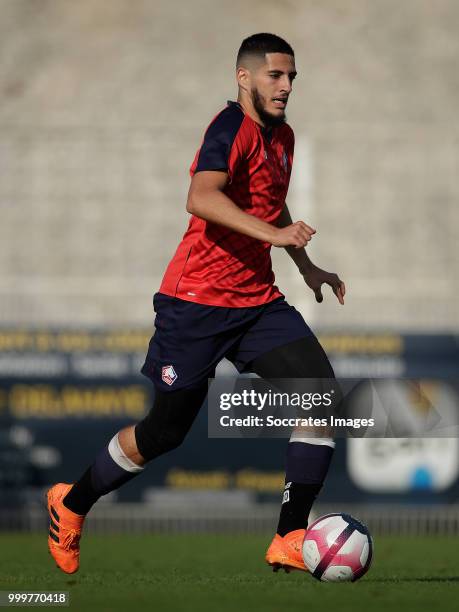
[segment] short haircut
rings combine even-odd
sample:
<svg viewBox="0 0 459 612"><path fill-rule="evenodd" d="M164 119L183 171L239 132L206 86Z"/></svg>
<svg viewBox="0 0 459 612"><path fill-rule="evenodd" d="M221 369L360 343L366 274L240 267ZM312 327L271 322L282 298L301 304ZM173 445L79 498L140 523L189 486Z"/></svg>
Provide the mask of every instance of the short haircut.
<svg viewBox="0 0 459 612"><path fill-rule="evenodd" d="M240 66L243 61L250 56L257 57L264 60L267 53L282 53L294 56L294 52L291 46L283 39L276 35L269 33L257 33L243 40L238 52L236 65Z"/></svg>

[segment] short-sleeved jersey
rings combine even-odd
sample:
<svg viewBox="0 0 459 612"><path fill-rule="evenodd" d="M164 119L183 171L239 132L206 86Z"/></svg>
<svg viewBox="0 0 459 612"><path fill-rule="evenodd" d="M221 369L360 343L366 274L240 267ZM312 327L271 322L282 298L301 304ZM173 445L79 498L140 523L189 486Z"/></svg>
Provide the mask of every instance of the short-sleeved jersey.
<svg viewBox="0 0 459 612"><path fill-rule="evenodd" d="M159 291L167 295L202 304L230 307L248 307L263 304L282 296L274 282L270 253L271 245L192 215L188 228L167 269ZM285 123L266 130L246 114L238 103L229 102L227 107L214 118L208 128L190 169L191 176L200 171L226 171L229 179L223 192L245 212L274 225L285 204L293 160L294 139L293 130Z"/></svg>

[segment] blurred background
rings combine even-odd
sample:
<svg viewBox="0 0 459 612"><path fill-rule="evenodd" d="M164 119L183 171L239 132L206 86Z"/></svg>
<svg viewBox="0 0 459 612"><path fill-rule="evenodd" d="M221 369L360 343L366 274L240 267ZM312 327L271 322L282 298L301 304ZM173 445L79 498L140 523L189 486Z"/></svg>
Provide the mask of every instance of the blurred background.
<svg viewBox="0 0 459 612"><path fill-rule="evenodd" d="M152 296L189 221L185 208L190 166L209 120L237 95L234 70L236 52L244 37L263 30L285 37L295 49L298 74L287 115L296 135L295 161L288 201L293 216L318 228L308 252L315 263L342 276L347 286L346 306L341 308L331 294L318 306L285 252L273 250L277 284L319 335L339 377L412 377L421 380L424 395L458 409L458 310L459 88L459 6L455 0L312 0L196 1L163 0L0 0L0 529L36 529L44 525L42 494L50 483L75 480L118 429L141 418L151 405L153 387L139 373L153 327ZM270 531L275 527L283 481L284 440L208 440L206 406L183 447L155 461L142 476L100 502L87 526L94 530L207 530ZM459 532L459 445L457 439L339 440L333 467L315 512L352 511L376 532ZM412 416L429 410L420 397L405 395L399 409ZM232 373L231 365L222 363L220 373Z"/></svg>

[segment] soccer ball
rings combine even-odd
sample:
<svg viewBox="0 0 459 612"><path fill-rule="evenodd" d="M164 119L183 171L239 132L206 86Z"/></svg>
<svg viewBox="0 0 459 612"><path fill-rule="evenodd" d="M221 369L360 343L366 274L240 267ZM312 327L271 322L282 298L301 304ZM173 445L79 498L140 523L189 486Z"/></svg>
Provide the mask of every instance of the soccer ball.
<svg viewBox="0 0 459 612"><path fill-rule="evenodd" d="M322 516L309 526L306 532L302 549L303 556L306 567L314 578L327 582L356 581L368 571L373 556L373 543L368 529L361 523L350 515L339 513Z"/></svg>

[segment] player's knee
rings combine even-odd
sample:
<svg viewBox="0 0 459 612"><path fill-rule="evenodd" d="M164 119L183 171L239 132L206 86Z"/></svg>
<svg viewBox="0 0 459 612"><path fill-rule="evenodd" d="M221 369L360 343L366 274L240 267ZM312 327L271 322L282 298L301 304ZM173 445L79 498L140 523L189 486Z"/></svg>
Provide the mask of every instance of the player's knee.
<svg viewBox="0 0 459 612"><path fill-rule="evenodd" d="M138 423L135 429L136 442L139 452L147 462L159 456L175 449L181 445L185 438L186 434L182 431L169 429L157 431L148 416Z"/></svg>
<svg viewBox="0 0 459 612"><path fill-rule="evenodd" d="M207 391L207 384L199 389L185 390L170 393L156 392L154 404L148 415L135 426L135 435L138 451L147 462L159 456L175 449L181 445L193 423L205 398Z"/></svg>

